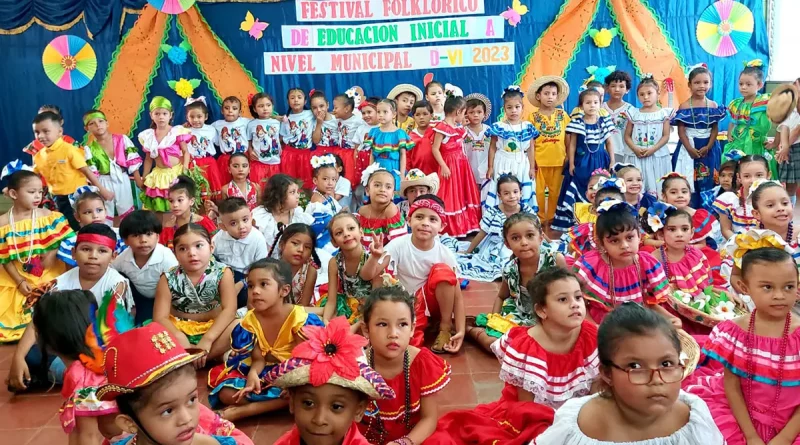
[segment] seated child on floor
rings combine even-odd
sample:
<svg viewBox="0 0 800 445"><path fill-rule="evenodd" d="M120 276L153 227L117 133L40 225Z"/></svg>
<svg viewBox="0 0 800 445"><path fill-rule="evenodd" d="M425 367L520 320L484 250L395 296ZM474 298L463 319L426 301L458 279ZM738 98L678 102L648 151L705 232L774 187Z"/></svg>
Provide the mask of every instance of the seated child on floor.
<svg viewBox="0 0 800 445"><path fill-rule="evenodd" d="M490 314L481 314L473 321L474 325L467 328L467 336L491 353L490 346L501 336L514 326L533 326L536 320L535 308L525 286L542 271L555 267L567 268L565 258L559 253L545 240L541 223L537 216L531 212L513 214L502 225L502 234L505 246L512 252L512 257L502 266L502 282Z"/></svg>
<svg viewBox="0 0 800 445"><path fill-rule="evenodd" d="M250 161L244 153L233 153L228 160L228 172L232 179L229 183L222 187L222 198L238 197L244 199L251 210L257 207L261 190L259 184L251 182L249 178L250 172Z"/></svg>
<svg viewBox="0 0 800 445"><path fill-rule="evenodd" d="M141 325L146 321L152 319L154 300L156 293L156 288L162 274L179 264L173 252L157 241L162 230L162 225L155 213L147 210L135 210L121 221L119 231L121 236L128 248L113 261L112 267L129 280L133 299L136 306L136 324Z"/></svg>
<svg viewBox="0 0 800 445"><path fill-rule="evenodd" d="M727 192L734 191L733 187L733 183L737 162L733 160L728 160L720 165L717 185L708 190L700 192L700 195L702 208L713 213L713 202L721 195ZM738 150L733 150L726 154L724 160L739 154Z"/></svg>
<svg viewBox="0 0 800 445"><path fill-rule="evenodd" d="M668 299L669 285L662 265L650 254L639 250L640 242L640 228L634 208L625 202L612 199L601 202L597 209L598 218L595 228L596 250L587 251L575 262L574 269L584 283L587 299L587 311L591 319L597 324L620 303L631 302L645 305L649 309L659 313L679 327L680 319L671 315L662 305Z"/></svg>
<svg viewBox="0 0 800 445"><path fill-rule="evenodd" d="M575 274L559 267L553 267L538 274L527 285L534 310L533 317L537 321L534 327L520 326L511 328L492 348L500 361L500 379L505 383L500 399L492 403L477 406L474 410L450 412L439 420L436 434L445 433L457 443L485 443L500 439L499 443L527 443L552 424L553 411L571 398L588 395L595 386L595 381L599 373L599 362L597 356L597 326L585 318L586 312L581 286Z"/></svg>
<svg viewBox="0 0 800 445"><path fill-rule="evenodd" d="M77 220L80 227L96 223L107 224L107 211L102 197L91 189L91 186L85 186L80 188L73 194L68 197L73 206L74 212L74 218ZM72 233L62 240L58 250L57 258L63 262L69 269L77 265L72 253L76 243L76 233ZM114 252L118 255L125 251L127 247L122 238L118 236ZM118 228L111 229L118 235Z"/></svg>
<svg viewBox="0 0 800 445"><path fill-rule="evenodd" d="M633 445L661 445L684 444L723 445L725 441L717 428L706 404L699 397L680 391L681 381L685 376L686 370L682 353L691 354L692 350L682 351L681 335L661 316L635 304L625 303L610 313L599 327L597 340L601 382L601 392L569 400L556 411L553 425L535 439L535 445L565 445L621 443Z"/></svg>
<svg viewBox="0 0 800 445"><path fill-rule="evenodd" d="M347 213L340 213L331 218L330 229L333 245L338 248L337 254L329 261L328 270L328 299L324 303L324 319L328 321L337 316L345 316L352 325L361 321L362 311L362 306L372 290L383 285L381 261L384 251L384 247L380 238L374 239L367 250L362 243L362 231L357 216ZM331 299L332 294L337 297Z"/></svg>
<svg viewBox="0 0 800 445"><path fill-rule="evenodd" d="M264 236L267 248L272 252L271 257L278 258L280 253L278 249L274 249L276 239L282 225L284 227L294 223L312 224L313 220L312 216L305 213L299 206L300 188L302 184L296 179L288 175L280 173L269 178L265 187L261 205L252 210L253 223Z"/></svg>
<svg viewBox="0 0 800 445"><path fill-rule="evenodd" d="M208 358L214 359L223 355L230 347L230 333L235 325L236 299L232 272L227 266L216 261L212 255L213 248L210 234L203 226L193 223L182 225L174 234L175 252L179 265L164 273L157 286L153 315L153 320L166 327L182 347L190 348L194 345L208 354ZM201 369L205 364L206 358L202 357L196 364Z"/></svg>
<svg viewBox="0 0 800 445"><path fill-rule="evenodd" d="M381 166L377 162L364 169L361 179L366 191L366 195L369 199L369 203L361 207L358 212L358 219L363 233L362 242L366 249L375 241L383 245L400 236L407 234L406 221L405 216L394 203L395 175Z"/></svg>
<svg viewBox="0 0 800 445"><path fill-rule="evenodd" d="M316 244L313 232L308 224L298 223L293 223L279 231L273 250L277 245L280 259L291 266L292 280L292 287L289 301L293 304L304 306L310 311L314 306L313 298L320 265L320 260L317 255ZM274 258L272 249L268 257ZM319 315L321 311L314 311Z"/></svg>
<svg viewBox="0 0 800 445"><path fill-rule="evenodd" d="M757 222L752 214L752 206L749 199L750 187L754 181L761 179L770 179L769 161L761 155L748 155L740 157L734 176L733 191L723 193L713 203L714 212L718 215L723 238L727 240L739 233L743 233L757 226Z"/></svg>
<svg viewBox="0 0 800 445"><path fill-rule="evenodd" d="M309 339L294 348L290 358L271 370L265 380L265 384L286 390L289 398L289 410L294 415L295 426L276 441L275 445L296 445L324 443L347 445L370 445L358 429L358 422L362 419L370 399L395 399L395 393L378 373L363 362L363 348L368 343L362 336L350 334L348 324L344 318L335 318L325 328L309 326L303 329L301 334ZM326 349L327 357L317 352ZM320 429L320 424L327 426Z"/></svg>
<svg viewBox="0 0 800 445"><path fill-rule="evenodd" d="M625 190L624 193L625 201L636 209L640 214L658 200L655 196L645 192L643 185L644 183L641 170L632 164L616 163L613 167L614 175L624 181Z"/></svg>
<svg viewBox="0 0 800 445"><path fill-rule="evenodd" d="M588 221L573 227L565 234L561 238L561 251L565 252L565 256L571 261L589 251L598 248L594 234L598 214L597 209L602 202L608 199L623 200L624 196L623 190L625 186L620 179L607 179L601 177L587 196L594 196L590 211L593 217Z"/></svg>
<svg viewBox="0 0 800 445"><path fill-rule="evenodd" d="M596 193L595 186L601 179L608 179L613 176L605 169L598 169L591 173L587 186L583 196L574 188L574 184L570 183L569 188L562 191L562 198L559 202L551 227L552 230L558 232L567 232L576 225L589 222L594 223L596 220L596 214L594 211L594 205Z"/></svg>
<svg viewBox="0 0 800 445"><path fill-rule="evenodd" d="M725 240L722 235L720 223L710 212L702 208L696 209L691 206L691 190L689 180L685 177L676 172L672 172L661 178L661 200L665 203L674 206L679 210L684 211L691 217L710 221L711 227L710 241L714 247L721 246ZM660 243L655 245L660 248Z"/></svg>
<svg viewBox="0 0 800 445"><path fill-rule="evenodd" d="M418 347L422 345L425 330L429 325L429 316L431 325L439 324L439 332L432 348L434 352L441 353L445 351L455 353L459 350L463 341L465 326L464 302L456 274L457 262L452 252L442 244L438 236L441 232L444 213L444 204L436 195L422 195L415 200L409 211L409 224L412 233L396 239L385 247L389 260L383 260L382 264L387 264L406 291L415 296L416 303L415 312L416 321L414 334L411 344Z"/></svg>
<svg viewBox="0 0 800 445"><path fill-rule="evenodd" d="M196 369L191 365L205 358L205 352L194 349L187 351L167 329L157 323L150 324L119 335L109 342L105 356L105 372L108 377L108 384L97 388L97 397L102 401L115 401L119 411L114 422L127 436L113 443L113 445L179 445L186 444L253 445L252 441L229 421L222 419L198 400Z"/></svg>
<svg viewBox="0 0 800 445"><path fill-rule="evenodd" d="M267 257L268 251L263 235L257 230L253 230L250 210L243 198L229 197L222 201L219 207L221 218L221 230L212 239L214 246L214 256L216 260L230 267L233 273L235 291L237 295L237 308L243 308L247 306L247 292L245 280L245 271L250 264Z"/></svg>
<svg viewBox="0 0 800 445"><path fill-rule="evenodd" d="M213 236L217 231L217 226L208 216L195 213L197 199L199 198L197 186L193 180L187 176L182 175L177 178L175 183L170 186L168 193L169 205L171 213L166 215L163 220L163 228L159 240L160 243L172 249L174 245L175 236L179 228L190 223L195 223L205 228L207 232Z"/></svg>
<svg viewBox="0 0 800 445"><path fill-rule="evenodd" d="M438 192L439 182L438 173L433 173L426 175L422 170L416 169L411 169L401 183L400 192L400 196L405 199L396 205L398 206L403 215L403 218L407 221L410 204L420 196L426 194L435 194Z"/></svg>
<svg viewBox="0 0 800 445"><path fill-rule="evenodd" d="M208 397L213 408L222 405L228 406L221 413L225 419L232 421L285 408L288 404L280 397L281 389L274 387L263 385L264 376L276 365L289 359L294 346L305 339L300 330L305 326L325 326L317 315L307 313L303 307L291 303L291 268L284 262L270 258L256 261L247 268L247 292L251 308L231 333L231 353L225 362L214 367L209 373L208 381L211 392Z"/></svg>
<svg viewBox="0 0 800 445"><path fill-rule="evenodd" d="M435 430L438 417L438 405L433 396L450 382L451 365L425 348L418 348L409 344L414 331L415 312L413 298L399 286L375 289L368 297L363 307L364 323L363 333L370 343L367 353L370 367L379 373L396 395L395 399L375 401L374 409L368 410L368 416L361 420L359 428L370 443L379 445L394 444L423 443Z"/></svg>

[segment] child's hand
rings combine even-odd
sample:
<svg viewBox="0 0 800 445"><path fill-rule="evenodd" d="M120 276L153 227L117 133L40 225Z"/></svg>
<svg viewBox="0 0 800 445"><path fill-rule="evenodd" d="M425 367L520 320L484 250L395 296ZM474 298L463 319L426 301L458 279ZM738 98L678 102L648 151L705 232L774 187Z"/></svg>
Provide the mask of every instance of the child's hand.
<svg viewBox="0 0 800 445"><path fill-rule="evenodd" d="M493 168L491 167L489 167L486 174L486 179L492 179L493 175Z"/></svg>
<svg viewBox="0 0 800 445"><path fill-rule="evenodd" d="M749 445L766 445L764 441L756 434L755 437L749 438L746 439L746 444ZM778 438L777 435L770 443L770 445L772 445L774 440ZM790 442L785 442L788 443L792 443Z"/></svg>
<svg viewBox="0 0 800 445"><path fill-rule="evenodd" d="M458 332L453 335L448 343L444 345L444 350L451 353L457 353L462 345L464 337L464 332Z"/></svg>
<svg viewBox="0 0 800 445"><path fill-rule="evenodd" d="M105 188L100 188L99 192L105 201L109 201L113 200L115 195L114 195L113 191L111 191Z"/></svg>
<svg viewBox="0 0 800 445"><path fill-rule="evenodd" d="M12 361L6 384L12 387L10 388L21 390L27 389L27 385L31 380L30 372L26 362L25 363L24 357L18 360L15 357Z"/></svg>
<svg viewBox="0 0 800 445"><path fill-rule="evenodd" d="M446 165L441 167L441 176L446 179L447 179L450 177L451 173L450 169Z"/></svg>
<svg viewBox="0 0 800 445"><path fill-rule="evenodd" d="M18 286L18 290L26 297L30 295L33 289L33 287L28 281L23 279L19 284Z"/></svg>
<svg viewBox="0 0 800 445"><path fill-rule="evenodd" d="M574 163L572 162L570 162L569 168L569 172L572 177L574 175L575 167Z"/></svg>
<svg viewBox="0 0 800 445"><path fill-rule="evenodd" d="M370 249L370 254L378 258L382 257L384 254L384 246L382 237L379 233L378 235L373 237L372 241L369 247Z"/></svg>
<svg viewBox="0 0 800 445"><path fill-rule="evenodd" d="M245 387L235 394L235 400L237 404L242 402L247 395L252 393L259 394L261 393L261 384L260 379L257 374L250 372L248 374Z"/></svg>
<svg viewBox="0 0 800 445"><path fill-rule="evenodd" d="M780 433L774 437L768 444L769 445L790 445L794 442L793 438L787 438L783 436ZM751 442L749 440L746 442L750 445Z"/></svg>
<svg viewBox="0 0 800 445"><path fill-rule="evenodd" d="M145 186L143 180L141 176L137 175L134 179L134 181L137 187L138 188L143 191L145 190Z"/></svg>
<svg viewBox="0 0 800 445"><path fill-rule="evenodd" d="M781 147L777 154L776 155L776 162L781 163L788 163L789 161L789 150L785 148Z"/></svg>
<svg viewBox="0 0 800 445"><path fill-rule="evenodd" d="M530 178L533 180L535 180L536 176L536 170L537 170L535 166L532 166L529 171Z"/></svg>

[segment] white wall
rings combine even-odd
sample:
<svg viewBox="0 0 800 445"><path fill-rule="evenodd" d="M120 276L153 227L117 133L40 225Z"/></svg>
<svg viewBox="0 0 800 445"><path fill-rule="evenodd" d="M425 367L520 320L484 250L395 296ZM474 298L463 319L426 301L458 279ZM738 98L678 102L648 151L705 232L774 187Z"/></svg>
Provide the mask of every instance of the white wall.
<svg viewBox="0 0 800 445"><path fill-rule="evenodd" d="M797 49L798 42L800 42L800 0L774 0L774 9L772 16L774 20L773 53L770 61L772 70L769 80L778 81L793 81L800 76L800 53Z"/></svg>

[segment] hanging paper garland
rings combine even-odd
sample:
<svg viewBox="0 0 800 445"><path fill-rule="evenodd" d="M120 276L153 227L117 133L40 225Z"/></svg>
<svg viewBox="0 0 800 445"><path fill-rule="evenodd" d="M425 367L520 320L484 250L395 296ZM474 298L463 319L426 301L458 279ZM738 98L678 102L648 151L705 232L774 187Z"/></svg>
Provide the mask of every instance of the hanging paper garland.
<svg viewBox="0 0 800 445"><path fill-rule="evenodd" d="M752 13L744 4L731 0L720 0L706 8L699 20L696 31L697 39L703 49L714 56L727 57L734 55L749 42L754 30L754 18Z"/></svg>
<svg viewBox="0 0 800 445"><path fill-rule="evenodd" d="M160 11L169 14L180 14L184 12L190 8L195 4L196 0L147 0L150 5L151 5Z"/></svg>
<svg viewBox="0 0 800 445"><path fill-rule="evenodd" d="M97 66L96 54L91 46L84 40L78 37L70 35L63 35L52 40L46 47L42 56L42 61L44 70L49 79L60 88L67 90L76 90L84 87L92 80L96 72Z"/></svg>

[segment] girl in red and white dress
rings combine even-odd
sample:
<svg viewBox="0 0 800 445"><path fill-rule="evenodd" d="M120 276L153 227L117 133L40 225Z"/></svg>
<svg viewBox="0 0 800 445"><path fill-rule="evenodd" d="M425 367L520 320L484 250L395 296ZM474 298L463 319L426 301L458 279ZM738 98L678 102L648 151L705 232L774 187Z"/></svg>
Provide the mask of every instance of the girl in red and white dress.
<svg viewBox="0 0 800 445"><path fill-rule="evenodd" d="M187 145L195 164L201 169L209 184L211 199L217 199L224 184L217 162L213 157L216 153L215 145L219 144L217 130L210 125L206 124L208 117L208 110L205 97L201 96L195 99L188 98L185 107L186 123L193 136Z"/></svg>
<svg viewBox="0 0 800 445"><path fill-rule="evenodd" d="M713 209L719 217L720 224L723 238L727 240L739 233L743 233L758 226L758 223L752 213L752 206L748 198L752 183L758 180L770 179L769 161L764 157L759 155L745 155L737 150L728 153L738 160L734 175L733 186L734 191L726 192L717 197L713 204Z"/></svg>
<svg viewBox="0 0 800 445"><path fill-rule="evenodd" d="M433 128L432 154L439 165L438 173L440 180L440 187L437 195L445 202L445 214L443 234L459 237L478 231L481 215L481 205L479 192L468 160L463 150L463 145L466 129L460 125L463 121L466 108L466 100L455 92L451 92L444 105L445 119Z"/></svg>
<svg viewBox="0 0 800 445"><path fill-rule="evenodd" d="M586 311L580 284L575 274L562 268L556 267L539 272L528 285L528 293L532 302L537 323L532 327L522 326L514 327L491 346L500 361L500 379L506 382L499 401L478 406L473 410L451 412L440 419L436 434L426 443L445 444L526 444L547 428L553 421L554 410L571 398L588 395L599 372L597 344L597 326L585 318Z"/></svg>
<svg viewBox="0 0 800 445"><path fill-rule="evenodd" d="M721 227L719 223L710 212L704 209L695 209L691 207L691 189L689 181L686 177L676 172L671 172L661 178L661 197L662 201L688 213L690 217L695 218L696 214L698 219L709 220L711 227L710 238L713 242L714 247L721 247L725 240L722 235Z"/></svg>
<svg viewBox="0 0 800 445"><path fill-rule="evenodd" d="M242 153L234 153L229 159L229 164L228 171L233 180L223 188L223 199L230 197L238 197L244 199L251 211L257 207L260 193L259 187L248 179L250 172L250 162L246 155Z"/></svg>
<svg viewBox="0 0 800 445"><path fill-rule="evenodd" d="M405 445L422 444L435 431L438 417L438 407L433 395L445 387L450 381L450 365L426 348L418 348L409 345L415 324L414 299L399 286L375 289L363 305L364 334L371 343L367 354L369 365L381 375L397 396L390 400L377 400L367 411L373 413L364 417L359 428L370 443L377 445Z"/></svg>

